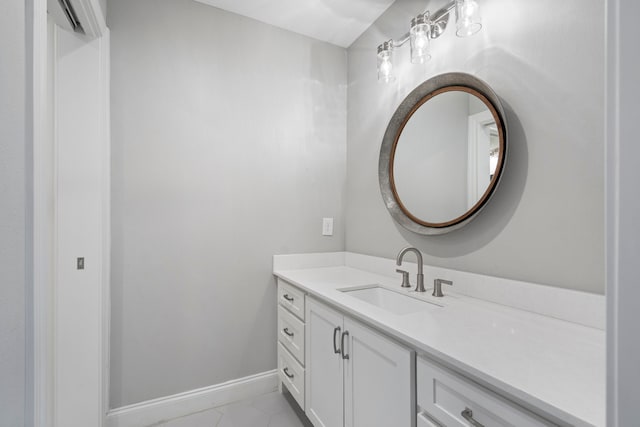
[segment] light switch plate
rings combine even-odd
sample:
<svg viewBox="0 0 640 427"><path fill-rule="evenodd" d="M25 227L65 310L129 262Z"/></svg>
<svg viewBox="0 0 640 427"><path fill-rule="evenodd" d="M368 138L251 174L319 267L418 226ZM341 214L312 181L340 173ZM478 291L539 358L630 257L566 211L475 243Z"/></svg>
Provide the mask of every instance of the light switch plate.
<svg viewBox="0 0 640 427"><path fill-rule="evenodd" d="M333 234L333 218L323 218L323 222L322 233L323 236L332 236Z"/></svg>

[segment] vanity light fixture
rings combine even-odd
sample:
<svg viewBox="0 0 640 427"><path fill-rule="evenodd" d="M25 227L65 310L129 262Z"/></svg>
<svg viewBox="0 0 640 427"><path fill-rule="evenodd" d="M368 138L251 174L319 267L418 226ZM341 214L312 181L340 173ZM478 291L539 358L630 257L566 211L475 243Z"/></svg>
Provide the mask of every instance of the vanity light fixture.
<svg viewBox="0 0 640 427"><path fill-rule="evenodd" d="M414 17L411 21L410 36L411 62L415 64L421 64L430 59L429 46L430 42L429 33L429 29L430 25L429 20L429 12Z"/></svg>
<svg viewBox="0 0 640 427"><path fill-rule="evenodd" d="M477 33L482 27L478 3L474 0L458 0L456 3L456 29L456 35L460 37L467 37Z"/></svg>
<svg viewBox="0 0 640 427"><path fill-rule="evenodd" d="M378 80L381 82L388 83L394 81L395 77L393 73L393 39L385 42L378 46L377 52L377 58Z"/></svg>
<svg viewBox="0 0 640 427"><path fill-rule="evenodd" d="M377 59L378 81L384 83L388 83L396 80L393 71L393 50L402 46L408 41L410 41L411 52L410 59L413 64L423 64L431 58L430 51L430 41L440 36L446 28L452 11L455 10L456 22L456 35L460 37L468 37L478 32L482 27L477 0L453 0L432 14L428 10L411 19L409 32L405 34L398 40L388 40L379 45L377 49Z"/></svg>

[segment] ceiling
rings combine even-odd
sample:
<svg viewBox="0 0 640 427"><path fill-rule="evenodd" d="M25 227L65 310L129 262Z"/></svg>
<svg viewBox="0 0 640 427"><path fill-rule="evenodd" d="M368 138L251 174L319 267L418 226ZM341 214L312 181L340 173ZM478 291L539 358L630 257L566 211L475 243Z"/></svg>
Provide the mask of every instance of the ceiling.
<svg viewBox="0 0 640 427"><path fill-rule="evenodd" d="M194 0L206 4L257 20L271 25L343 47L349 47L391 4L396 0Z"/></svg>

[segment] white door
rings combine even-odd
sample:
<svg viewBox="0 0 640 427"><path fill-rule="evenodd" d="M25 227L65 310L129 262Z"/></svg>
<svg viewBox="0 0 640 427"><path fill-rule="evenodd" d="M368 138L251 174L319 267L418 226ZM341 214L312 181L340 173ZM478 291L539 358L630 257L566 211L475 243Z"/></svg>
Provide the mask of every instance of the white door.
<svg viewBox="0 0 640 427"><path fill-rule="evenodd" d="M345 427L411 427L416 413L413 394L414 386L413 365L415 357L412 351L401 346L353 320L345 317L344 328L348 333L348 339L343 350L346 358L344 368L344 395Z"/></svg>
<svg viewBox="0 0 640 427"><path fill-rule="evenodd" d="M340 349L340 339L343 332L343 318L341 314L307 297L306 307L305 364L306 371L305 386L305 413L315 427L341 427L343 423L343 361Z"/></svg>
<svg viewBox="0 0 640 427"><path fill-rule="evenodd" d="M53 193L55 240L54 246L55 260L53 311L53 427L97 427L102 426L106 410L105 383L104 375L107 365L107 322L109 238L109 187L108 64L109 42L108 32L100 38L89 40L84 36L64 30L50 21L49 26L50 44L49 48L53 105L54 184Z"/></svg>

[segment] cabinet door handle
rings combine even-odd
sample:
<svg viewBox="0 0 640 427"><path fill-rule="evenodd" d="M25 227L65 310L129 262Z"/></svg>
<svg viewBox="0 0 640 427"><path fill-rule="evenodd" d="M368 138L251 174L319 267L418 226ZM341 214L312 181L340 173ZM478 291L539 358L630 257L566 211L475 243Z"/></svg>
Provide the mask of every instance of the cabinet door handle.
<svg viewBox="0 0 640 427"><path fill-rule="evenodd" d="M293 333L288 330L289 329L285 327L283 330L283 331L287 336L292 337L294 336L294 333Z"/></svg>
<svg viewBox="0 0 640 427"><path fill-rule="evenodd" d="M333 343L334 353L336 354L340 354L341 352L341 350L337 347L336 338L338 333L340 333L341 329L339 326L335 328L334 327L333 338Z"/></svg>
<svg viewBox="0 0 640 427"><path fill-rule="evenodd" d="M350 335L348 331L346 331L342 333L341 340L341 344L342 358L346 360L350 359L349 358L349 356L346 352L345 347L345 337Z"/></svg>
<svg viewBox="0 0 640 427"><path fill-rule="evenodd" d="M473 414L472 410L467 407L466 409L461 412L461 416L467 421L469 422L471 426L476 427L484 427L484 425L480 423L473 418Z"/></svg>
<svg viewBox="0 0 640 427"><path fill-rule="evenodd" d="M294 300L294 298L289 296L288 294L284 294L283 297L285 299L290 302L293 302Z"/></svg>
<svg viewBox="0 0 640 427"><path fill-rule="evenodd" d="M294 374L290 374L287 367L286 366L283 370L283 371L288 378L292 379L294 378Z"/></svg>

